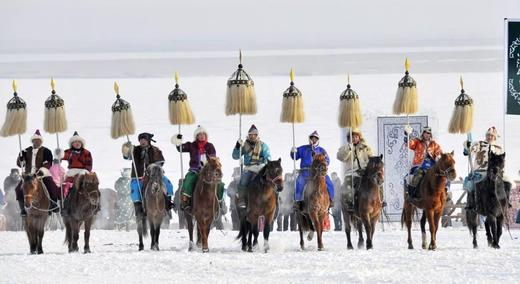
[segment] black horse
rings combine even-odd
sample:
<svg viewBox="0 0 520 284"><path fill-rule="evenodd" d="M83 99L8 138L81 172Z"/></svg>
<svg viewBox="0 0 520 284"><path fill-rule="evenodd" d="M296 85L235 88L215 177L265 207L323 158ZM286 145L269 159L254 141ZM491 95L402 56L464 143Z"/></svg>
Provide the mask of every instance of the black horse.
<svg viewBox="0 0 520 284"><path fill-rule="evenodd" d="M282 175L283 171L281 164L281 159L273 161L269 161L251 181L247 188L248 194L248 205L247 209L239 209L238 214L240 218L240 231L237 239L242 239L242 250L252 252L254 247L258 246L258 236L260 231L263 231L264 241L264 253L269 250L268 240L277 205L278 194L283 188L283 179Z"/></svg>
<svg viewBox="0 0 520 284"><path fill-rule="evenodd" d="M476 209L466 210L467 225L473 237L473 244L474 248L478 248L477 239L477 228L479 224L479 220L478 215L486 216L485 223L486 234L489 246L497 249L500 248L499 244L499 240L502 234L502 228L505 220L508 220L508 194L511 189L511 183L503 181L503 174L505 163L505 153L498 155L490 151L489 156L487 175L483 180L475 184Z"/></svg>

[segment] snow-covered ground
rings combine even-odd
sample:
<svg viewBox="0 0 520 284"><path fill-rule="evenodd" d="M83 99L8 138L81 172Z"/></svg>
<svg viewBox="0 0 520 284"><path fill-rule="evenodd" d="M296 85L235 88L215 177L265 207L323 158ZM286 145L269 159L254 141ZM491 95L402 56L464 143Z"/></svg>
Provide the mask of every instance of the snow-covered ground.
<svg viewBox="0 0 520 284"><path fill-rule="evenodd" d="M187 231L163 230L160 237L161 252L149 251L148 239L145 252L137 252L137 232L109 231L96 230L91 233L91 248L94 253L86 255L81 253L68 254L63 242L64 233L60 231L46 232L44 239L44 255L29 255L26 237L23 232L0 232L0 283L155 283L159 282L182 283L380 283L517 283L520 276L518 265L520 261L520 231L512 231L513 241L506 232L502 239L500 250L488 248L482 231L479 236L480 248L473 249L468 231L464 228L440 229L438 235L438 250L434 252L420 249L420 231L413 231L416 250L407 250L406 233L395 227L383 232L379 228L375 234L374 250L359 250L347 251L345 234L341 232L328 232L324 234L325 251L317 252L315 239L309 243L305 251L300 250L298 232L272 232L270 240L271 251L266 254L262 252L245 253L240 250L240 243L234 240L237 232L211 230L209 241L210 253L204 254L199 251L188 252ZM79 245L83 246L82 235ZM264 242L260 236L260 246Z"/></svg>

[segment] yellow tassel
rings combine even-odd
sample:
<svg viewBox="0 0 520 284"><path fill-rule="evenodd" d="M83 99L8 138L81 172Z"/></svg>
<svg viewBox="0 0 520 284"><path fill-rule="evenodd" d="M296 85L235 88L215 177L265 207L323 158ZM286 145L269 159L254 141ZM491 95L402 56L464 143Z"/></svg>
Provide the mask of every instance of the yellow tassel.
<svg viewBox="0 0 520 284"><path fill-rule="evenodd" d="M257 112L256 96L255 91L253 85L237 84L233 84L228 86L226 99L226 115L244 114L249 115L256 114Z"/></svg>
<svg viewBox="0 0 520 284"><path fill-rule="evenodd" d="M187 125L195 123L195 118L189 103L188 100L176 101L169 101L169 111L170 123L174 125Z"/></svg>
<svg viewBox="0 0 520 284"><path fill-rule="evenodd" d="M62 107L52 108L46 108L44 114L44 130L51 134L63 132L67 130L67 122L65 110L63 106Z"/></svg>
<svg viewBox="0 0 520 284"><path fill-rule="evenodd" d="M338 125L342 128L359 128L362 123L362 119L360 103L359 99L344 99L340 101L338 121Z"/></svg>
<svg viewBox="0 0 520 284"><path fill-rule="evenodd" d="M131 135L135 133L135 126L134 122L133 115L130 108L126 110L116 111L112 113L111 132L111 137L114 139L127 135Z"/></svg>
<svg viewBox="0 0 520 284"><path fill-rule="evenodd" d="M304 122L305 118L304 112L303 97L300 95L296 96L292 96L284 97L282 103L282 111L280 119L281 122L296 123L300 123Z"/></svg>

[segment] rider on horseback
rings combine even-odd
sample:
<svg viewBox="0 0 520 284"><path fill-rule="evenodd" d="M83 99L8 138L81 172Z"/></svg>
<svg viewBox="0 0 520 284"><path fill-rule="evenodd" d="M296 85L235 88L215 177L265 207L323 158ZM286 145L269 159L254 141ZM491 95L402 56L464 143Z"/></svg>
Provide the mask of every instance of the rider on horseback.
<svg viewBox="0 0 520 284"><path fill-rule="evenodd" d="M150 144L156 141L152 139L154 135L149 133L141 133L138 135L139 145L134 147L131 142L126 142L122 147L123 159L130 160L134 159L132 166L131 182L130 186L131 190L131 197L134 204L136 218L141 219L145 217L145 213L142 201L142 196L144 195L143 186L143 179L147 169L150 164L156 164L162 167L165 161L161 150L157 147ZM165 201L166 201L165 211L169 211L172 206L171 198L173 195L173 186L166 176L163 176L163 182L167 190Z"/></svg>
<svg viewBox="0 0 520 284"><path fill-rule="evenodd" d="M244 169L242 173L238 187L238 208L246 208L247 187L256 174L265 166L270 159L269 147L262 140L261 142L258 136L259 132L255 125L252 125L248 132L248 137L244 143L240 138L236 143L235 147L233 150L232 156L235 161L241 158L240 154L244 156Z"/></svg>
<svg viewBox="0 0 520 284"><path fill-rule="evenodd" d="M182 143L182 135L178 134L172 138L172 143L176 145L177 150L181 152L181 144L182 146L182 152L186 152L190 153L190 161L189 163L190 167L183 181L182 186L181 206L184 210L189 212L191 209L191 200L193 191L197 183L200 171L207 162L210 157L216 157L216 151L213 144L208 141L208 134L205 128L199 125L194 132L194 141L190 142ZM223 199L224 187L224 183L220 182L217 189L217 195L220 207L222 211L225 211L225 202Z"/></svg>
<svg viewBox="0 0 520 284"><path fill-rule="evenodd" d="M300 159L300 170L295 185L295 193L294 198L299 210L303 210L303 201L304 197L303 194L306 182L310 179L310 168L315 154L320 154L324 155L328 165L330 161L327 153L325 149L319 146L319 135L316 130L309 135L309 144L303 145L297 148L293 147L291 150L290 156L294 161ZM334 186L328 174L326 177L327 189L330 201L330 207L333 207L334 190Z"/></svg>
<svg viewBox="0 0 520 284"><path fill-rule="evenodd" d="M68 195L74 190L73 185L75 177L92 171L92 167L93 161L91 153L85 148L85 140L75 131L73 135L69 140L69 149L65 150L63 157L62 157L61 149L56 149L56 155L62 159L68 162L68 169L65 175L65 179L63 187L64 197L64 207L62 211L62 215L67 216L70 210L68 207L69 202Z"/></svg>
<svg viewBox="0 0 520 284"><path fill-rule="evenodd" d="M437 160L441 157L442 151L440 145L434 140L433 140L431 127L425 125L422 129L420 138L414 138L410 140L408 144L410 149L414 151L414 156L409 174L406 178L406 182L408 189L407 193L409 198L413 198L417 199L419 198L417 189L426 171L434 165ZM404 143L408 143L408 136L412 133L413 129L408 125L405 129Z"/></svg>
<svg viewBox="0 0 520 284"><path fill-rule="evenodd" d="M473 209L478 210L477 196L475 193L475 185L486 178L488 167L489 155L490 151L497 155L503 154L503 150L502 147L496 144L497 137L499 137L498 132L494 126L488 129L485 136L485 141L478 141L473 144L468 140L464 142L464 150L463 154L467 156L471 154L473 160L471 166L472 170L470 175L465 179L464 188L468 191L467 208L465 209ZM504 175L503 179L506 191L509 207L511 207L509 196L510 198L511 181Z"/></svg>
<svg viewBox="0 0 520 284"><path fill-rule="evenodd" d="M371 148L364 139L360 130L358 129L352 129L352 139L347 134L347 144L339 148L337 155L337 159L344 163L345 169L345 178L344 182L347 196L347 205L350 209L354 209L354 204L356 193L360 185L362 175L369 161L369 158L374 154ZM380 189L381 200L384 200L382 186ZM386 202L382 201L382 206L386 206ZM351 142L353 146L351 150ZM352 190L352 184L354 185Z"/></svg>
<svg viewBox="0 0 520 284"><path fill-rule="evenodd" d="M17 165L23 169L23 175L29 175L39 173L43 174L42 181L48 192L52 201L50 209L54 211L59 210L58 206L52 207L57 204L57 200L60 199L60 191L54 182L48 169L51 167L53 158L52 153L48 148L42 146L43 140L39 130L36 130L34 134L31 138L32 146L22 150L17 159ZM18 202L20 209L20 213L22 217L26 217L26 212L24 204L24 199L22 187L23 178L19 183L15 190L16 194L16 199Z"/></svg>

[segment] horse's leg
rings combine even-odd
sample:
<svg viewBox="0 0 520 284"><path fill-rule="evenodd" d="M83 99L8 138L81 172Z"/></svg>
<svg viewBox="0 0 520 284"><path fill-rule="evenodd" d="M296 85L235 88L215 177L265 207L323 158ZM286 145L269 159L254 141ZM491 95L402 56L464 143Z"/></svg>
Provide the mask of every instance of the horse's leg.
<svg viewBox="0 0 520 284"><path fill-rule="evenodd" d="M362 218L363 225L365 226L367 242L366 240L366 248L367 250L372 249L372 242L371 238L372 232L372 228L369 215L367 214L365 214Z"/></svg>
<svg viewBox="0 0 520 284"><path fill-rule="evenodd" d="M43 254L42 242L44 234L45 228L45 219L40 222L43 222L38 224L37 239L37 254Z"/></svg>
<svg viewBox="0 0 520 284"><path fill-rule="evenodd" d="M72 248L73 252L77 252L79 249L78 244L79 236L80 222L75 220L73 222L72 220L73 234L73 242Z"/></svg>
<svg viewBox="0 0 520 284"><path fill-rule="evenodd" d="M188 250L191 251L192 251L194 247L193 238L193 230L194 228L191 215L187 214L185 214L186 224L188 229L189 239L189 246Z"/></svg>
<svg viewBox="0 0 520 284"><path fill-rule="evenodd" d="M373 239L375 231L376 226L378 221L380 217L381 216L375 216L377 217L372 217L371 222L371 235L370 237L373 245Z"/></svg>
<svg viewBox="0 0 520 284"><path fill-rule="evenodd" d="M155 226L154 222L150 219L149 220L150 241L150 248L151 250L155 250Z"/></svg>
<svg viewBox="0 0 520 284"><path fill-rule="evenodd" d="M155 238L156 250L159 251L159 238L160 232L162 221L163 220L159 219L156 226Z"/></svg>
<svg viewBox="0 0 520 284"><path fill-rule="evenodd" d="M353 247L351 240L351 217L347 210L346 210L343 208L342 207L344 221L345 225L345 231L347 239L347 249L351 250Z"/></svg>
<svg viewBox="0 0 520 284"><path fill-rule="evenodd" d="M323 241L322 241L323 223L324 217L323 219L323 215L321 219L316 213L316 218L315 222L319 224L316 224L315 228L317 236L318 250L318 251L322 251L324 248ZM327 214L326 212L325 214Z"/></svg>
<svg viewBox="0 0 520 284"><path fill-rule="evenodd" d="M303 220L304 216L300 213L296 213L300 216L296 217L298 218L298 227L300 238L300 247L302 251L303 249L304 251L305 247L303 236Z"/></svg>
<svg viewBox="0 0 520 284"><path fill-rule="evenodd" d="M35 236L36 234L32 225L32 221L31 218L33 217L26 217L25 224L25 228L27 235L30 247L30 253L32 254L36 254L37 250L36 243L36 238Z"/></svg>
<svg viewBox="0 0 520 284"><path fill-rule="evenodd" d="M405 200L401 219L401 223L405 224L407 228L407 236L408 249L414 249L413 245L411 233L412 221L413 210L413 206Z"/></svg>
<svg viewBox="0 0 520 284"><path fill-rule="evenodd" d="M68 252L71 253L72 251L72 241L73 237L72 232L71 222L68 218L64 218L65 227L66 237L66 242L68 245Z"/></svg>
<svg viewBox="0 0 520 284"><path fill-rule="evenodd" d="M422 239L422 247L423 249L427 249L428 247L426 231L426 226L425 228L426 222L426 213L423 209L423 213L422 216L420 220L420 224Z"/></svg>
<svg viewBox="0 0 520 284"><path fill-rule="evenodd" d="M253 248L254 250L258 249L258 239L259 233L258 222L257 224L253 226ZM265 227L267 224L262 225ZM265 223L265 220L264 221Z"/></svg>
<svg viewBox="0 0 520 284"><path fill-rule="evenodd" d="M426 213L429 225L430 235L430 244L428 249L430 250L434 250L436 249L435 238L435 233L436 229L434 219L434 212L431 208L430 210L425 210L423 214Z"/></svg>
<svg viewBox="0 0 520 284"><path fill-rule="evenodd" d="M497 227L497 221L496 217L492 216L494 217L488 218L490 222L489 221L492 238L492 247L497 249L501 247L498 246Z"/></svg>
<svg viewBox="0 0 520 284"><path fill-rule="evenodd" d="M435 212L434 213L434 217L435 231L433 235L434 237L434 242L436 246L436 237L438 230L440 226L440 221L442 214L442 210L440 210Z"/></svg>
<svg viewBox="0 0 520 284"><path fill-rule="evenodd" d="M500 248L499 244L500 238L502 234L503 228L504 217L502 215L497 218L497 248Z"/></svg>
<svg viewBox="0 0 520 284"><path fill-rule="evenodd" d="M93 217L91 217L86 220L85 219L84 230L84 253L91 253L89 242L91 226L92 225Z"/></svg>
<svg viewBox="0 0 520 284"><path fill-rule="evenodd" d="M248 232L248 252L252 252L253 250L252 245L253 229L253 225L249 222L247 222Z"/></svg>
<svg viewBox="0 0 520 284"><path fill-rule="evenodd" d="M266 223L268 224L265 224L263 232L264 242L263 248L265 253L267 253L269 249L269 236L271 229L271 223L269 222Z"/></svg>
<svg viewBox="0 0 520 284"><path fill-rule="evenodd" d="M489 221L490 217L486 217L484 224L486 232L486 235L489 248L490 247L492 246L492 237L490 223Z"/></svg>
<svg viewBox="0 0 520 284"><path fill-rule="evenodd" d="M365 241L363 235L363 224L361 220L362 219L356 219L356 225L358 233L358 249L360 249L364 247Z"/></svg>

